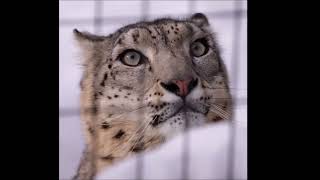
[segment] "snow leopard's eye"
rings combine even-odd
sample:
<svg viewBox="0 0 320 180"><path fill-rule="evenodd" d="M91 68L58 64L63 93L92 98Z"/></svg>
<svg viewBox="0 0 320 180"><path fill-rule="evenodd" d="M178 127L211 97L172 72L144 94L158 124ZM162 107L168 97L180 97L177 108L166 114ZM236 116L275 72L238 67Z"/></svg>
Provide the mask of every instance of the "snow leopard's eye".
<svg viewBox="0 0 320 180"><path fill-rule="evenodd" d="M143 59L143 55L140 53L134 50L128 50L126 51L120 55L120 59L122 63L128 66L137 66L141 64Z"/></svg>
<svg viewBox="0 0 320 180"><path fill-rule="evenodd" d="M201 39L197 40L191 44L190 49L190 53L191 51L192 56L199 57L205 55L208 51L208 46L205 39Z"/></svg>

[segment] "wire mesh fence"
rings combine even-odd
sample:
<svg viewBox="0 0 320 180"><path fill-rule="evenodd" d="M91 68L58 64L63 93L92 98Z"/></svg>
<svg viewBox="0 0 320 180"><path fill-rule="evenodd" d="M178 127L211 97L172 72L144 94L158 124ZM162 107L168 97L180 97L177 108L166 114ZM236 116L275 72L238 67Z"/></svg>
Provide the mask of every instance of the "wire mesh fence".
<svg viewBox="0 0 320 180"><path fill-rule="evenodd" d="M241 49L240 47L242 34L247 32L241 32L243 26L247 25L242 22L246 19L247 12L246 8L241 8L246 4L246 0L210 0L213 1L230 2L231 10L211 11L205 13L208 18L213 21L217 20L232 19L232 40L231 62L228 71L231 76L231 92L234 98L233 99L235 106L235 108L242 107L247 105L247 101L246 94L243 98L236 94L240 91L246 92L246 88L239 88L239 81L241 67L239 58ZM60 28L65 27L76 27L80 25L93 25L93 32L97 34L103 34L105 26L116 24L121 24L143 20L150 20L157 15L150 11L151 6L156 0L145 0L139 1L141 7L139 15L117 16L115 12L112 16L105 16L104 13L109 11L107 6L103 3L111 1L103 0L91 0L93 3L92 10L93 8L93 18L74 18L70 19L61 17L59 21ZM236 179L234 176L234 150L236 130L234 121L230 121L230 132L228 163L227 179ZM183 179L188 179L188 167L189 159L188 160L189 147L188 132L186 132L184 143L184 154L182 160L183 161L182 174ZM200 10L195 8L200 1L201 0L185 0L185 6L187 6L187 12L175 14L173 15L177 17L186 17L199 11ZM60 118L64 117L77 116L81 113L78 107L68 108L63 107L59 109L59 114ZM136 179L142 179L144 163L143 162L143 156L139 156L140 160L137 161L136 175L137 175ZM72 1L74 0L61 0L58 2L65 2ZM168 1L167 4L169 6L172 1ZM174 6L170 8L174 11Z"/></svg>

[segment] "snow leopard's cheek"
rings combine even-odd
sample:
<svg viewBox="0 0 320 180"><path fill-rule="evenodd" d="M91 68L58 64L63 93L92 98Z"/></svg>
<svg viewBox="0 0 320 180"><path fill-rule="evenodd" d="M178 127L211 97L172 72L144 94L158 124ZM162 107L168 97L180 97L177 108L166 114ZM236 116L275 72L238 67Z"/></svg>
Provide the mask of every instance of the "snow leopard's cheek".
<svg viewBox="0 0 320 180"><path fill-rule="evenodd" d="M211 49L210 48L208 52L206 55L199 57L193 57L193 64L194 62L196 72L204 79L208 80L206 81L211 81L213 80L215 75L219 72L219 62L216 53Z"/></svg>
<svg viewBox="0 0 320 180"><path fill-rule="evenodd" d="M231 105L232 107L231 95L229 92L226 82L224 77L222 76L216 75L218 76L214 76L214 79L210 84L205 81L203 81L202 86L205 92L210 98L206 104L210 105L210 110L209 110L207 115L206 115L208 123L209 122L214 122L222 120L227 120L231 118Z"/></svg>
<svg viewBox="0 0 320 180"><path fill-rule="evenodd" d="M115 62L110 73L110 81L109 83L115 86L120 88L122 87L129 88L133 90L138 92L151 86L153 82L153 74L152 74L150 69L151 69L150 65L147 63L145 63L135 67L130 67L122 64L122 63L118 61L116 62Z"/></svg>

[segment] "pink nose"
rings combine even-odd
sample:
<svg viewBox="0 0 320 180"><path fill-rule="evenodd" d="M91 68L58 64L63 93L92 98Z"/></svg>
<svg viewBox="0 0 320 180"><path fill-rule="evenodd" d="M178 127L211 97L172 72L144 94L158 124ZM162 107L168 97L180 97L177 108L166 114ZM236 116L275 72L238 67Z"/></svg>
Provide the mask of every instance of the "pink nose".
<svg viewBox="0 0 320 180"><path fill-rule="evenodd" d="M173 93L179 96L184 98L185 97L197 86L199 80L191 78L190 79L182 80L172 80L167 83L165 83L161 82L160 85L164 88L172 93Z"/></svg>
<svg viewBox="0 0 320 180"><path fill-rule="evenodd" d="M192 80L193 79L188 79L190 80L174 80L173 83L177 85L179 89L177 93L180 96L186 96L189 92L189 85Z"/></svg>

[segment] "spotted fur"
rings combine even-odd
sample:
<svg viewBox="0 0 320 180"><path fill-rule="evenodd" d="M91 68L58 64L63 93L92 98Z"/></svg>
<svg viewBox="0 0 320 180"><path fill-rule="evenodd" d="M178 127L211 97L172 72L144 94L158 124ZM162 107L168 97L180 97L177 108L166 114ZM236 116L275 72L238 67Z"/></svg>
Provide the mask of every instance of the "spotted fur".
<svg viewBox="0 0 320 180"><path fill-rule="evenodd" d="M81 50L83 59L82 63L84 68L81 84L81 113L83 125L85 131L87 148L82 162L74 179L81 180L94 177L101 169L109 166L132 154L153 149L180 132L187 128L201 126L207 123L227 119L226 115L231 115L231 97L229 92L227 75L214 34L210 29L208 19L202 14L198 13L184 20L165 18L147 22L141 22L123 27L108 36L99 36L84 32L74 31L75 36ZM162 85L177 79L185 79L191 77L198 80L194 87L186 97L182 98L168 90ZM146 59L141 65L134 67L124 65L119 59L121 53L129 49L134 49L144 55ZM205 56L199 57L193 57L190 53L190 44L201 37L208 42L209 49ZM215 105L219 107L217 111L213 111Z"/></svg>

